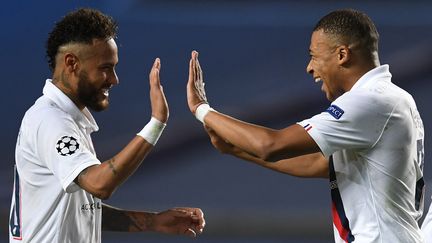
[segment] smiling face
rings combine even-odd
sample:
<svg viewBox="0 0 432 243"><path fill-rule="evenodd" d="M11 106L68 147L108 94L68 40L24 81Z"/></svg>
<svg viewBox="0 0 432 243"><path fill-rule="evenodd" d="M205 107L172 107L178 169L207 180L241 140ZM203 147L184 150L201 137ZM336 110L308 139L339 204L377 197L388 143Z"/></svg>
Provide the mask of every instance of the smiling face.
<svg viewBox="0 0 432 243"><path fill-rule="evenodd" d="M310 52L310 61L307 67L307 72L313 76L316 83L322 81L322 85L321 90L326 93L326 98L330 101L334 101L338 97L344 93L342 86L343 79L341 78L340 69L340 54L336 45L335 41L330 38L330 36L321 29L312 33L311 42L309 50Z"/></svg>
<svg viewBox="0 0 432 243"><path fill-rule="evenodd" d="M115 67L118 61L117 50L117 45L113 39L106 40L94 40L92 44L85 48L81 55L79 67L77 71L77 79L78 79L75 92L76 100L81 106L85 106L95 111L101 111L106 109L109 105L109 91L112 86L118 84L118 78L115 71Z"/></svg>

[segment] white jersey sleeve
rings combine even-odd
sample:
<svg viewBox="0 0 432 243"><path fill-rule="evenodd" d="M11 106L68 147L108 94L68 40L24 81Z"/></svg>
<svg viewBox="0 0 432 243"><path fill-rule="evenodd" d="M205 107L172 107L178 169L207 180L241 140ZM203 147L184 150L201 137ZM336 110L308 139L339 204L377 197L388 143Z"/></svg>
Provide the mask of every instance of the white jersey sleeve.
<svg viewBox="0 0 432 243"><path fill-rule="evenodd" d="M349 148L353 149L372 148L382 134L384 128L389 116L392 111L392 104L385 104L372 97L361 92L352 92L348 97L347 92L332 103L326 111L298 123L304 127L320 148L323 154L328 157L335 152L340 150Z"/></svg>
<svg viewBox="0 0 432 243"><path fill-rule="evenodd" d="M74 179L78 176L81 171L92 165L100 164L100 161L96 157L89 149L88 140L84 138L85 134L82 133L78 127L77 123L73 121L71 117L56 111L56 116L50 116L50 119L44 119L39 126L37 136L37 141L45 141L42 143L37 143L37 151L41 159L54 175L60 182L64 190L69 193L74 192L80 188L74 183Z"/></svg>

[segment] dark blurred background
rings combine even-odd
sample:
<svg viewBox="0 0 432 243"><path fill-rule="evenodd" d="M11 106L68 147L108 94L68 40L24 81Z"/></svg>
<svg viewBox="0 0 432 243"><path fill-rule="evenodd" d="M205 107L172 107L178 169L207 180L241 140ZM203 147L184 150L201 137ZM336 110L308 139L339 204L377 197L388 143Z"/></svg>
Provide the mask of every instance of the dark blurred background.
<svg viewBox="0 0 432 243"><path fill-rule="evenodd" d="M21 119L25 112L41 94L45 79L51 77L45 57L45 41L55 22L67 13L80 7L94 7L114 17L120 25L118 40L119 54L118 74L121 83L111 91L111 107L106 111L95 115L101 130L93 136L100 160L109 158L121 149L150 119L148 75L153 59L160 56L162 63L161 76L171 113L167 128L155 149L133 176L118 189L108 203L121 208L158 211L178 206L194 206L202 208L206 215L207 225L205 232L195 242L254 243L317 243L333 241L328 182L323 179L301 179L267 170L253 164L221 154L213 149L201 125L188 111L185 91L190 53L194 49L199 51L209 100L215 109L244 120L274 128L282 128L327 109L328 104L319 87L305 71L309 56L308 52L311 30L319 19L332 10L349 7L364 11L374 20L381 35L380 50L381 64L390 64L394 82L410 92L415 98L426 128L426 160L425 173L426 183L432 184L432 172L428 162L431 149L428 138L432 135L428 127L432 122L429 93L432 87L432 1L361 1L263 1L178 1L110 0L106 1L6 1L0 8L0 58L3 113L1 121L0 206L0 242L7 242L7 227L12 184L15 142ZM103 242L189 242L193 240L184 237L164 236L153 233L103 233ZM428 187L426 201L429 207L431 191Z"/></svg>

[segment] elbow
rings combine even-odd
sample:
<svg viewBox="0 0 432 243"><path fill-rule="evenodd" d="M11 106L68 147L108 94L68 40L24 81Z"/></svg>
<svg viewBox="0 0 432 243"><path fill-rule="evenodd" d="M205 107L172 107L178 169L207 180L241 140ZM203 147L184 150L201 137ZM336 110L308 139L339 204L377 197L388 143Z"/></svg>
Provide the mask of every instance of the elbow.
<svg viewBox="0 0 432 243"><path fill-rule="evenodd" d="M103 173L103 169L101 169L102 163L101 165L88 167L85 171L81 172L81 174L75 179L75 183L76 183L83 189L94 196L100 199L104 200L109 199L116 189L119 183L117 183L118 181L112 178L107 176Z"/></svg>
<svg viewBox="0 0 432 243"><path fill-rule="evenodd" d="M111 196L114 193L111 191L112 192L108 191L102 191L104 192L99 192L98 195L94 195L97 197L102 200L108 200Z"/></svg>
<svg viewBox="0 0 432 243"><path fill-rule="evenodd" d="M94 196L102 200L106 200L110 198L113 194L115 190L115 188L106 185L102 185L100 186L96 186L90 193Z"/></svg>

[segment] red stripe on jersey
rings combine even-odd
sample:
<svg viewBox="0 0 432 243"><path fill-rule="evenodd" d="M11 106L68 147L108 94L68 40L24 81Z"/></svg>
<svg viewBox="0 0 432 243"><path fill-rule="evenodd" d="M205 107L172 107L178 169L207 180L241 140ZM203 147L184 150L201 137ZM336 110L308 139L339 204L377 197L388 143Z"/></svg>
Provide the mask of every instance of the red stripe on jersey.
<svg viewBox="0 0 432 243"><path fill-rule="evenodd" d="M340 217L337 211L336 207L334 203L332 203L332 214L333 222L338 231L340 236L344 241L348 243L347 238L348 240L349 230L345 229L342 224Z"/></svg>
<svg viewBox="0 0 432 243"><path fill-rule="evenodd" d="M307 132L308 131L312 128L312 125L308 124L304 126L304 128Z"/></svg>

